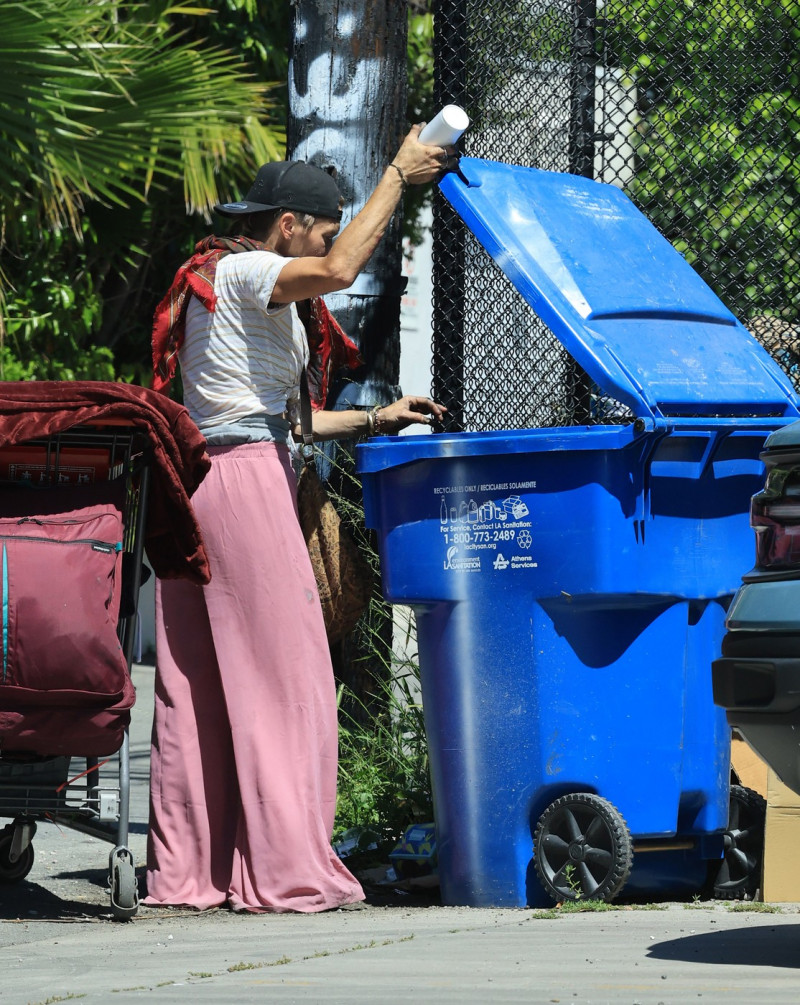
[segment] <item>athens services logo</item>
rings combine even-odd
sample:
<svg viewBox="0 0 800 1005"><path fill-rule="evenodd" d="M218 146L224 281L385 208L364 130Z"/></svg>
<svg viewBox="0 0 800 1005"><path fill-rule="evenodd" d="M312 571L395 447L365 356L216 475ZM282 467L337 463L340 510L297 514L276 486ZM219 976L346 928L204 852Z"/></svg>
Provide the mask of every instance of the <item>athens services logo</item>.
<svg viewBox="0 0 800 1005"><path fill-rule="evenodd" d="M452 546L448 548L446 558L443 564L444 571L480 571L481 565L479 557L473 557L459 558L458 555L459 550L457 546Z"/></svg>

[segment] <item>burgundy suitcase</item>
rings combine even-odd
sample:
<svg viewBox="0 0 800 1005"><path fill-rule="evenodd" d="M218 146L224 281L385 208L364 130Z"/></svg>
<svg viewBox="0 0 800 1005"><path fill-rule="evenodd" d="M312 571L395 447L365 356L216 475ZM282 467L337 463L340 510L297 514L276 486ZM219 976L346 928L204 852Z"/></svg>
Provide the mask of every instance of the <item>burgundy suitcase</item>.
<svg viewBox="0 0 800 1005"><path fill-rule="evenodd" d="M42 490L24 485L0 488L0 586L2 627L0 673L0 750L28 751L42 755L106 755L119 750L135 697L128 666L118 637L124 529L125 483L120 480Z"/></svg>

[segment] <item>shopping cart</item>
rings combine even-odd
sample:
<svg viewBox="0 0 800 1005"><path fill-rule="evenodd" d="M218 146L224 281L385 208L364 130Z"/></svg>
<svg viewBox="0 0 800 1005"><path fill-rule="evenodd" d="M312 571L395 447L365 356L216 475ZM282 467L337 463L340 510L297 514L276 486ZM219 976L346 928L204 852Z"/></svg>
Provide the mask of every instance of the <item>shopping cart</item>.
<svg viewBox="0 0 800 1005"><path fill-rule="evenodd" d="M2 681L0 685L0 816L12 821L0 830L0 883L15 883L27 876L34 862L33 840L38 821L50 821L111 842L108 881L112 916L130 919L139 908L134 859L128 846L130 789L129 724L134 695L130 672L138 625L137 604L143 576L143 549L152 449L145 431L130 420L104 417L46 437L0 447L0 543L2 550ZM74 590L62 584L76 569L90 582ZM66 621L82 635L76 640L52 625ZM99 589L103 607L92 608Z"/></svg>

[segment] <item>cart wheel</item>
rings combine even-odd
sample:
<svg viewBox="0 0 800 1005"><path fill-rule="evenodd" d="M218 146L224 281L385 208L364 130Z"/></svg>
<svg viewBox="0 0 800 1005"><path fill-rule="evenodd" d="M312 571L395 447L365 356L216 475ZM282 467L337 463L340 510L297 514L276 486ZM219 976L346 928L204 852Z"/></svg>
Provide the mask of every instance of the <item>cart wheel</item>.
<svg viewBox="0 0 800 1005"><path fill-rule="evenodd" d="M621 890L628 878L632 867L633 853L632 839L625 821L617 809L605 799L591 793L578 792L561 797L550 804L539 819L534 838L534 858L536 870L547 892L557 901L586 899L610 901Z"/></svg>
<svg viewBox="0 0 800 1005"><path fill-rule="evenodd" d="M13 827L8 827L0 831L0 884L12 884L20 881L28 875L34 863L34 849L31 843L27 844L15 862L10 857L13 839Z"/></svg>
<svg viewBox="0 0 800 1005"><path fill-rule="evenodd" d="M755 895L760 885L766 811L766 800L754 790L738 785L731 785L728 829L724 832L724 856L719 866L713 886L714 896L719 899L749 899Z"/></svg>
<svg viewBox="0 0 800 1005"><path fill-rule="evenodd" d="M124 848L117 848L111 852L109 860L109 879L112 915L119 920L128 920L134 916L138 909L138 891L133 860L129 851Z"/></svg>

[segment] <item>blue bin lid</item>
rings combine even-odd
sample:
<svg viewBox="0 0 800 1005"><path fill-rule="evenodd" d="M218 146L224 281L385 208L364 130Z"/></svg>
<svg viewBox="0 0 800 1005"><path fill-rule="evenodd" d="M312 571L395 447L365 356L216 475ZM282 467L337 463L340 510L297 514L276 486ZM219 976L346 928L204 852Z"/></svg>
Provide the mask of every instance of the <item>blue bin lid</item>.
<svg viewBox="0 0 800 1005"><path fill-rule="evenodd" d="M798 414L796 394L784 372L684 259L619 188L582 177L473 158L461 158L460 172L445 175L439 188L489 254L586 373L607 394L628 405L636 416L655 419L656 424L686 416L794 416Z"/></svg>

